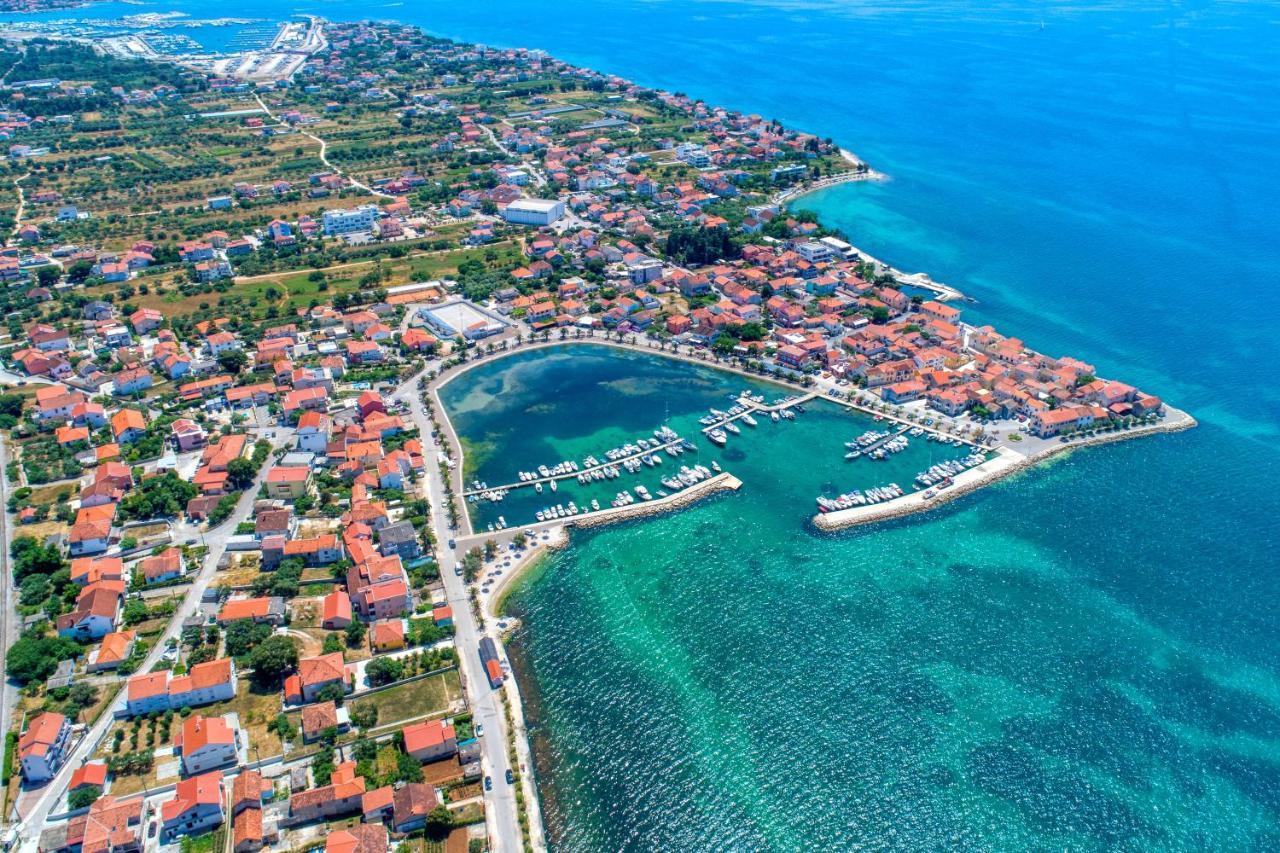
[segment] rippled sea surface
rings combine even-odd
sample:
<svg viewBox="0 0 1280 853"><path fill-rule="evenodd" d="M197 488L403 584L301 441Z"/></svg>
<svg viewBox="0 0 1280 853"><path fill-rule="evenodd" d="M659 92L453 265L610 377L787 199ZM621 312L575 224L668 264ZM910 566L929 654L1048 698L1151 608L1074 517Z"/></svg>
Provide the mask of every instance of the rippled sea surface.
<svg viewBox="0 0 1280 853"><path fill-rule="evenodd" d="M833 441L865 429L866 420L815 405L793 424L764 424L719 451L699 441L701 461L716 457L745 487L673 515L580 535L524 584L511 606L524 620L517 657L531 711L548 828L558 849L842 849L859 846L1027 849L1113 847L1201 849L1274 846L1279 790L1280 685L1267 646L1274 638L1275 579L1254 538L1271 524L1265 509L1237 506L1234 518L1214 517L1212 539L1183 515L1190 505L1232 501L1214 472L1233 470L1237 487L1257 486L1246 456L1216 458L1212 472L1187 461L1214 428L1078 452L928 515L836 536L817 535L807 523L817 488L857 475ZM650 358L575 348L531 353L477 369L447 389L446 402L464 432L496 441L478 474L491 480L506 470L609 447L611 439L644 434L667 415L680 426L744 384L740 379ZM1258 655L1231 654L1228 649L1243 635L1258 639Z"/></svg>
<svg viewBox="0 0 1280 853"><path fill-rule="evenodd" d="M723 457L745 488L672 516L576 537L512 603L524 617L521 665L535 717L542 797L556 850L1280 849L1280 499L1280 374L1275 337L1280 261L1280 32L1273 3L855 2L848 0L594 0L389 3L287 2L273 6L226 0L216 14L261 18L309 11L332 18L393 17L463 40L524 46L830 135L892 177L886 184L837 187L802 202L873 254L956 285L979 299L966 312L1053 354L1073 353L1196 414L1200 429L1080 452L922 517L826 538L806 527L815 489L855 475L825 450L822 418L734 442ZM613 366L548 358L473 376L455 391L484 478L653 428L668 399L673 421L722 394L717 380L665 364ZM129 15L141 7L107 2L45 17ZM144 10L211 14L195 0L156 0Z"/></svg>

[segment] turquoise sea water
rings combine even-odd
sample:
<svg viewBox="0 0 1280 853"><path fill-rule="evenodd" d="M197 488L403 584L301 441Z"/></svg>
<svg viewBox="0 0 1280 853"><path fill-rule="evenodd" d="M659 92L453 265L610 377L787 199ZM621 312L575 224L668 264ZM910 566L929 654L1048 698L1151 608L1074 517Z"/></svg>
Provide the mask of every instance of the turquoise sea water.
<svg viewBox="0 0 1280 853"><path fill-rule="evenodd" d="M1130 846L1186 849L1274 847L1280 777L1276 766L1280 687L1272 662L1221 651L1220 638L1270 636L1274 579L1259 571L1233 605L1199 585L1227 566L1265 565L1245 541L1217 541L1202 575L1188 554L1207 554L1202 531L1175 513L1187 499L1203 508L1226 497L1228 485L1199 496L1180 496L1162 484L1187 481L1177 461L1196 446L1195 432L1083 451L926 516L837 536L818 536L807 524L815 491L878 463L843 463L838 441L868 424L825 403L790 424L764 424L719 451L699 440L698 459L718 458L745 486L673 515L583 534L523 586L512 607L524 619L518 661L526 683L549 830L559 849L844 849L860 846L1026 849ZM647 432L667 413L678 430L744 384L740 378L641 356L578 348L526 353L476 369L446 388L445 401L461 431L483 442L477 476L493 481L508 470L583 454ZM1261 530L1269 521L1260 514L1238 520Z"/></svg>
<svg viewBox="0 0 1280 853"><path fill-rule="evenodd" d="M780 386L661 358L645 358L598 345L571 345L519 354L461 375L443 388L442 399L459 434L466 437L467 488L491 488L520 482L519 473L573 459L584 468L587 455L606 461L606 451L646 437L664 424L692 443L696 449L677 458L659 452L660 464L615 479L579 484L574 477L558 481L558 491L512 488L501 502L481 501L470 506L475 531L482 531L501 517L511 526L534 523L538 510L572 501L584 508L593 498L605 509L620 491L643 485L655 496L666 487L660 482L685 466L712 466L713 461L732 473L745 463L751 471L764 462L795 470L791 478L798 499L778 508L799 521L817 512L815 498L895 484L912 491L914 476L935 464L968 455L969 450L912 438L907 449L883 460L845 460L845 443L868 431L889 432L893 427L826 400L802 404L804 418L775 421L757 414L755 427L737 420L739 431L721 448L703 436L698 420L712 408L727 410L745 389L762 395L770 403L791 392ZM796 448L804 448L805 458L821 464L794 466Z"/></svg>
<svg viewBox="0 0 1280 853"><path fill-rule="evenodd" d="M580 536L516 597L549 828L557 850L1028 849L1274 849L1280 846L1280 520L1280 381L1274 336L1280 263L1280 37L1273 5L1232 3L839 3L828 0L613 0L534 4L503 1L466 4L431 2L375 7L336 2L279 5L275 13L395 17L464 40L542 47L561 57L826 133L893 177L887 184L839 187L804 201L863 248L906 269L923 269L978 298L970 313L1051 353L1074 353L1195 413L1199 430L1083 451L924 516L826 538L808 531L814 456L802 441L783 448L784 432L731 465L746 487L676 515ZM485 413L508 405L499 397L474 410L467 428L509 444L513 466L542 463L557 446L596 444L610 418L628 438L650 430L656 400L670 396L673 419L716 382L663 364L630 371L631 397L599 382L608 365L575 374L548 360L519 366L522 400L546 393L537 431L513 435ZM217 14L261 17L260 7L231 0ZM104 3L91 14L136 12L140 7ZM187 0L146 7L206 12Z"/></svg>

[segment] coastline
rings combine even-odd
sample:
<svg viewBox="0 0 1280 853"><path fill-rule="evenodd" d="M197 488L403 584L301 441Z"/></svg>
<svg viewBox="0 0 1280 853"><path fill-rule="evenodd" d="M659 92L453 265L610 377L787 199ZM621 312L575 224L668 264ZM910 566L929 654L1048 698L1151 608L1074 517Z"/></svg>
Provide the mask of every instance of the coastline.
<svg viewBox="0 0 1280 853"><path fill-rule="evenodd" d="M542 564L552 552L564 549L570 545L569 532L574 529L587 529L656 516L684 508L721 491L736 491L744 484L729 472L723 472L666 497L622 507L612 507L547 524L546 522L503 529L502 534L525 532L536 536L543 530L549 535L545 541L536 541L499 579L488 593L480 596L482 609L487 618L501 619L506 602L520 579Z"/></svg>
<svg viewBox="0 0 1280 853"><path fill-rule="evenodd" d="M993 468L993 459L957 476L955 485L927 500L922 492L914 492L884 503L815 515L811 521L818 530L831 532L928 511L1056 456L1081 448L1194 428L1198 422L1189 413L1168 405L1166 417L1157 423L1109 433L1067 443L1057 443L1028 455L1002 445L996 451L1003 463ZM439 395L438 390L473 368L522 352L558 346L597 345L660 356L734 374L778 386L790 393L805 394L814 392L773 377L758 376L735 366L655 347L589 337L580 339L533 341L477 358L461 366L432 387L432 393L450 433L457 436ZM686 504L671 505L671 499L689 495L727 475L721 474L667 498L620 508L611 508L554 524L540 523L508 528L504 532L550 529L554 527L589 527L668 511ZM903 424L913 423L893 413L872 412L853 402L820 394L818 398L869 416L876 415ZM460 441L458 471L462 466Z"/></svg>
<svg viewBox="0 0 1280 853"><path fill-rule="evenodd" d="M1060 444L1029 455L1024 455L1004 446L997 448L997 458L983 463L956 476L954 485L930 498L923 492L914 492L881 504L817 514L810 519L814 527L823 532L836 532L858 526L905 517L928 511L1038 465L1054 457L1077 449L1160 433L1174 433L1194 428L1199 423L1188 413L1170 407L1171 414L1159 423L1087 438L1080 441Z"/></svg>
<svg viewBox="0 0 1280 853"><path fill-rule="evenodd" d="M841 157L853 164L867 166L867 172L848 172L799 187L783 190L770 198L773 203L789 208L794 207L803 198L845 183L868 181L880 182L890 180L890 176L872 168L864 161L848 150L840 148ZM877 271L892 275L905 285L932 291L938 301L974 301L958 288L935 280L926 272L907 273L874 256L855 245L850 244L854 253L875 267Z"/></svg>

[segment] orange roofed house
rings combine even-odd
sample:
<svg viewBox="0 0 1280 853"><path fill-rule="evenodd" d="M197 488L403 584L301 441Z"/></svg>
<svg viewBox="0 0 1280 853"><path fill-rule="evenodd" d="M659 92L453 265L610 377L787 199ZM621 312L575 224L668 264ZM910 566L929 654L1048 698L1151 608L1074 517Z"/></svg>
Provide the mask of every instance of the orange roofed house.
<svg viewBox="0 0 1280 853"><path fill-rule="evenodd" d="M108 773L108 767L104 761L91 761L83 764L74 771L68 785L67 792L71 793L83 787L95 787L101 789L105 787Z"/></svg>
<svg viewBox="0 0 1280 853"><path fill-rule="evenodd" d="M111 632L103 637L99 646L90 652L86 666L86 671L92 673L116 668L129 657L134 647L135 631L126 631Z"/></svg>
<svg viewBox="0 0 1280 853"><path fill-rule="evenodd" d="M141 572L146 583L158 583L180 578L184 572L182 550L175 546L167 549L156 555L150 556L140 561L137 567Z"/></svg>
<svg viewBox="0 0 1280 853"><path fill-rule="evenodd" d="M244 770L235 777L231 789L231 807L233 831L234 853L248 853L261 849L266 842L275 840L276 834L274 826L264 826L263 796L272 790L272 783L266 782L258 771Z"/></svg>
<svg viewBox="0 0 1280 853"><path fill-rule="evenodd" d="M322 627L328 630L343 630L352 623L352 608L350 599L346 591L336 586L333 591L324 597L323 604Z"/></svg>
<svg viewBox="0 0 1280 853"><path fill-rule="evenodd" d="M28 783L39 784L50 780L62 765L70 732L70 723L64 715L53 712L46 712L31 720L18 742L18 751L22 775Z"/></svg>
<svg viewBox="0 0 1280 853"><path fill-rule="evenodd" d="M310 476L310 468L303 466L276 466L267 474L266 485L268 496L275 499L294 500L302 497L306 494Z"/></svg>
<svg viewBox="0 0 1280 853"><path fill-rule="evenodd" d="M384 826L374 823L361 823L346 829L329 834L326 840L325 853L384 853L388 847L388 832Z"/></svg>
<svg viewBox="0 0 1280 853"><path fill-rule="evenodd" d="M221 658L192 666L188 675L173 677L168 670L134 675L126 684L127 701L124 716L134 716L198 706L235 698L237 686L234 662L229 658Z"/></svg>
<svg viewBox="0 0 1280 853"><path fill-rule="evenodd" d="M289 804L292 823L303 823L320 819L328 819L341 815L359 813L362 809L362 799L366 789L365 779L355 775L355 761L349 761L337 766L332 773L329 785L295 793L290 797ZM382 842L385 846L376 853L385 853L386 835L383 829ZM334 833L330 839L339 833Z"/></svg>
<svg viewBox="0 0 1280 853"><path fill-rule="evenodd" d="M193 714L182 723L179 741L175 745L181 754L182 768L185 774L194 775L235 763L241 740L239 730L224 717L205 717L198 714Z"/></svg>
<svg viewBox="0 0 1280 853"><path fill-rule="evenodd" d="M304 742L309 743L323 736L326 731L333 729L337 734L350 730L349 711L344 707L339 709L333 701L313 703L302 708L302 731Z"/></svg>
<svg viewBox="0 0 1280 853"><path fill-rule="evenodd" d="M88 813L72 818L60 827L55 824L43 832L40 838L39 849L44 853L137 853L141 850L144 804L142 796L120 799L107 794L98 798L90 807Z"/></svg>
<svg viewBox="0 0 1280 853"><path fill-rule="evenodd" d="M284 693L286 704L299 704L312 702L323 689L330 685L339 685L345 693L351 690L350 678L341 652L327 654L300 660L297 673L288 677L284 684Z"/></svg>
<svg viewBox="0 0 1280 853"><path fill-rule="evenodd" d="M282 597L257 597L256 598L234 599L227 600L217 615L218 624L224 626L243 619L249 619L256 623L279 625L284 623L286 608Z"/></svg>
<svg viewBox="0 0 1280 853"><path fill-rule="evenodd" d="M86 586L78 596L75 611L57 616L56 627L59 635L81 641L103 638L114 630L124 587L123 581L101 580Z"/></svg>
<svg viewBox="0 0 1280 853"><path fill-rule="evenodd" d="M454 727L439 720L431 720L406 726L403 730L405 751L420 762L427 763L450 757L457 753L457 741Z"/></svg>
<svg viewBox="0 0 1280 853"><path fill-rule="evenodd" d="M137 440L145 434L146 426L146 421L142 413L134 409L124 408L113 414L110 420L113 435L117 443L124 444Z"/></svg>
<svg viewBox="0 0 1280 853"><path fill-rule="evenodd" d="M162 826L161 837L169 842L181 836L194 836L223 822L224 818L221 783L222 775L215 771L179 781L176 786L174 798L162 804L161 809Z"/></svg>

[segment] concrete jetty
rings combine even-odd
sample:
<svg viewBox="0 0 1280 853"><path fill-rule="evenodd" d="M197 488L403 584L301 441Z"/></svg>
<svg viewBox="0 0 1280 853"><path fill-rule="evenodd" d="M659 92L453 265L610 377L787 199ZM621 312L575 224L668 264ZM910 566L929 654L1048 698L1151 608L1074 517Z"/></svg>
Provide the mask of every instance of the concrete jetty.
<svg viewBox="0 0 1280 853"><path fill-rule="evenodd" d="M912 428L909 426L901 426L898 430L887 435L864 447L857 448L862 456L869 454L896 438L908 432Z"/></svg>
<svg viewBox="0 0 1280 853"><path fill-rule="evenodd" d="M682 508L719 491L740 489L743 482L726 471L662 498L631 504L621 507L604 509L562 520L566 525L579 528L588 528L630 519L652 516Z"/></svg>
<svg viewBox="0 0 1280 853"><path fill-rule="evenodd" d="M498 535L508 538L518 532L535 535L558 528L589 528L631 519L655 515L682 508L719 491L740 489L743 483L729 472L722 472L671 494L648 501L640 501L620 507L610 507L546 521L506 527L496 531L472 534L459 540L460 543L477 544Z"/></svg>

